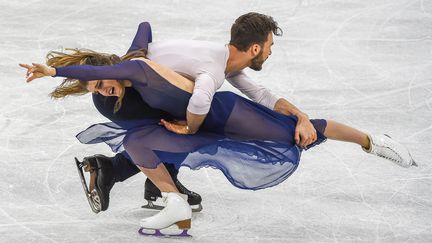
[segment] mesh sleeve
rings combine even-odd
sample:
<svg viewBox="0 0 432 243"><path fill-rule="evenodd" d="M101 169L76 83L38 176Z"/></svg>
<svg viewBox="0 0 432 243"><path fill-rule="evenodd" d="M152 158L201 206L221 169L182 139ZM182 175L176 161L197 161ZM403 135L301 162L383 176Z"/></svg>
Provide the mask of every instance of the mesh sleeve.
<svg viewBox="0 0 432 243"><path fill-rule="evenodd" d="M78 79L84 81L106 79L113 79L122 80L127 79L131 80L135 79L136 80L143 71L141 67L137 61L126 61L121 63L110 66L103 66L81 65L76 65L61 67L56 67L56 75L53 77L64 77Z"/></svg>

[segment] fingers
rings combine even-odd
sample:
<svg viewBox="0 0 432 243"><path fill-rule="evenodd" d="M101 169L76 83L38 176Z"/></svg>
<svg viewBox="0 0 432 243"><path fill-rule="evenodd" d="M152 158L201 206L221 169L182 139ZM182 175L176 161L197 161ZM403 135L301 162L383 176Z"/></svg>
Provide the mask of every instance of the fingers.
<svg viewBox="0 0 432 243"><path fill-rule="evenodd" d="M313 134L307 134L301 133L300 136L300 141L301 142L297 143L300 147L304 148L314 142L314 139Z"/></svg>
<svg viewBox="0 0 432 243"><path fill-rule="evenodd" d="M19 66L27 69L26 76L26 82L30 82L35 79L38 78L39 78L39 76L35 74L35 72L37 68L38 67L33 64L34 65L24 64L19 64Z"/></svg>
<svg viewBox="0 0 432 243"><path fill-rule="evenodd" d="M34 80L35 79L39 78L41 77L33 73L31 76L27 76L28 78L26 80L27 84L28 83Z"/></svg>
<svg viewBox="0 0 432 243"><path fill-rule="evenodd" d="M18 65L24 68L30 69L32 66L27 64L20 64Z"/></svg>
<svg viewBox="0 0 432 243"><path fill-rule="evenodd" d="M296 129L295 134L295 141L297 145L303 148L304 148L311 143L312 143L312 139L311 135L305 134L303 133L305 132L300 132L300 129Z"/></svg>
<svg viewBox="0 0 432 243"><path fill-rule="evenodd" d="M20 66L27 69L27 73L30 73L35 71L37 67L37 66L26 64L19 64L19 66Z"/></svg>
<svg viewBox="0 0 432 243"><path fill-rule="evenodd" d="M31 70L32 66L27 64L19 64L19 66L27 69L26 76L27 79L30 75L31 73ZM25 81L29 82L28 79Z"/></svg>
<svg viewBox="0 0 432 243"><path fill-rule="evenodd" d="M301 143L300 142L300 147L304 148L304 149L309 145L312 143L312 139L308 138L309 139L303 139Z"/></svg>
<svg viewBox="0 0 432 243"><path fill-rule="evenodd" d="M181 125L175 124L178 122L169 122L161 118L160 123L162 125L168 130L174 133L181 134L187 134L187 131L185 131L185 126L187 125Z"/></svg>
<svg viewBox="0 0 432 243"><path fill-rule="evenodd" d="M45 76L45 75L37 71L30 71L30 73L27 73L27 74L26 78L27 76L26 82L30 82L34 80L35 79L37 79Z"/></svg>
<svg viewBox="0 0 432 243"><path fill-rule="evenodd" d="M295 140L297 145L303 148L305 148L316 141L317 139L317 134L316 130L313 126L312 124L306 125L308 124L297 124L295 132Z"/></svg>
<svg viewBox="0 0 432 243"><path fill-rule="evenodd" d="M306 142L308 138L307 133L306 135L302 128L298 126L297 126L295 130L295 141L297 145L303 148L305 147Z"/></svg>
<svg viewBox="0 0 432 243"><path fill-rule="evenodd" d="M307 145L308 138L304 136L301 135L300 138L301 138L299 143L298 145L303 148L305 148Z"/></svg>
<svg viewBox="0 0 432 243"><path fill-rule="evenodd" d="M160 119L160 124L166 126L171 126L174 124L171 122L167 121L163 119Z"/></svg>
<svg viewBox="0 0 432 243"><path fill-rule="evenodd" d="M313 137L309 137L304 146L306 147L313 143Z"/></svg>
<svg viewBox="0 0 432 243"><path fill-rule="evenodd" d="M170 123L162 119L160 123L160 124L164 126L165 128L166 129L171 132L173 132L173 131L172 127Z"/></svg>
<svg viewBox="0 0 432 243"><path fill-rule="evenodd" d="M295 143L298 145L300 145L300 133L298 129L295 129L295 137L294 135Z"/></svg>
<svg viewBox="0 0 432 243"><path fill-rule="evenodd" d="M168 130L172 132L176 133L176 129L174 128L173 124L163 119L161 119L160 122L161 126L162 125Z"/></svg>
<svg viewBox="0 0 432 243"><path fill-rule="evenodd" d="M170 124L170 123L166 121L163 119L161 119L159 124L164 126L164 127L168 129L168 128Z"/></svg>
<svg viewBox="0 0 432 243"><path fill-rule="evenodd" d="M314 133L310 134L301 136L301 142L300 140L299 146L305 148L316 141L317 140L317 136L316 133Z"/></svg>

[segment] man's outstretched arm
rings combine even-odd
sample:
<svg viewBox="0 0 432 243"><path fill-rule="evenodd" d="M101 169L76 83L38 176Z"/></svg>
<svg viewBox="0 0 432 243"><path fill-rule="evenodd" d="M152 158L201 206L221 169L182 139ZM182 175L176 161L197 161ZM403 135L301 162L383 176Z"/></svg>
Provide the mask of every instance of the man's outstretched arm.
<svg viewBox="0 0 432 243"><path fill-rule="evenodd" d="M267 107L268 108L285 115L295 115L298 119L297 125L295 131L295 140L298 145L302 147L305 147L315 141L317 137L316 131L313 125L310 121L308 116L291 103L285 99L277 96L264 87L253 82L244 72L245 71L241 71L228 77L227 76L227 80L235 87L251 99L256 102Z"/></svg>

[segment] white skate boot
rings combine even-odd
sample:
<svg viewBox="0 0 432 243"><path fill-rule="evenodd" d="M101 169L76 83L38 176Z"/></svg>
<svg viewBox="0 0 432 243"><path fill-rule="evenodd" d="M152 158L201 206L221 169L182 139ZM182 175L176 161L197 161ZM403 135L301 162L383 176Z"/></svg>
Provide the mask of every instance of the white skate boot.
<svg viewBox="0 0 432 243"><path fill-rule="evenodd" d="M369 150L362 147L365 152L373 154L387 159L403 167L417 166L409 152L404 146L394 140L388 135L384 134L385 135L368 135L370 142Z"/></svg>
<svg viewBox="0 0 432 243"><path fill-rule="evenodd" d="M139 231L140 234L150 236L171 236L190 237L187 231L191 226L192 209L191 208L187 201L187 195L173 192L167 193L162 191L162 196L166 202L166 207L157 214L151 217L143 219L140 222L142 228ZM164 229L173 225L176 224L183 232L177 235L168 235L161 233L160 229ZM150 230L155 230L154 233L145 233L144 231L145 229Z"/></svg>

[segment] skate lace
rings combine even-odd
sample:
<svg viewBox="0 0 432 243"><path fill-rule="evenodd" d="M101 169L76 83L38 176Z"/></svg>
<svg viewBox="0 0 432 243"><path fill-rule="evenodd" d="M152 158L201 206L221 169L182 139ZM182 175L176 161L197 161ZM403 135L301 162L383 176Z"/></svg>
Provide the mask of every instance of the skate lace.
<svg viewBox="0 0 432 243"><path fill-rule="evenodd" d="M198 194L194 192L189 190L190 189L188 189L178 181L176 181L176 185L180 193L188 195L196 196Z"/></svg>
<svg viewBox="0 0 432 243"><path fill-rule="evenodd" d="M390 147L386 141L384 141L384 143L382 147L386 149L390 150L391 153L390 153L386 150L380 151L383 153L381 153L376 154L380 157L393 161L399 163L401 163L403 160L402 156L393 149ZM398 158L394 158L395 155Z"/></svg>

